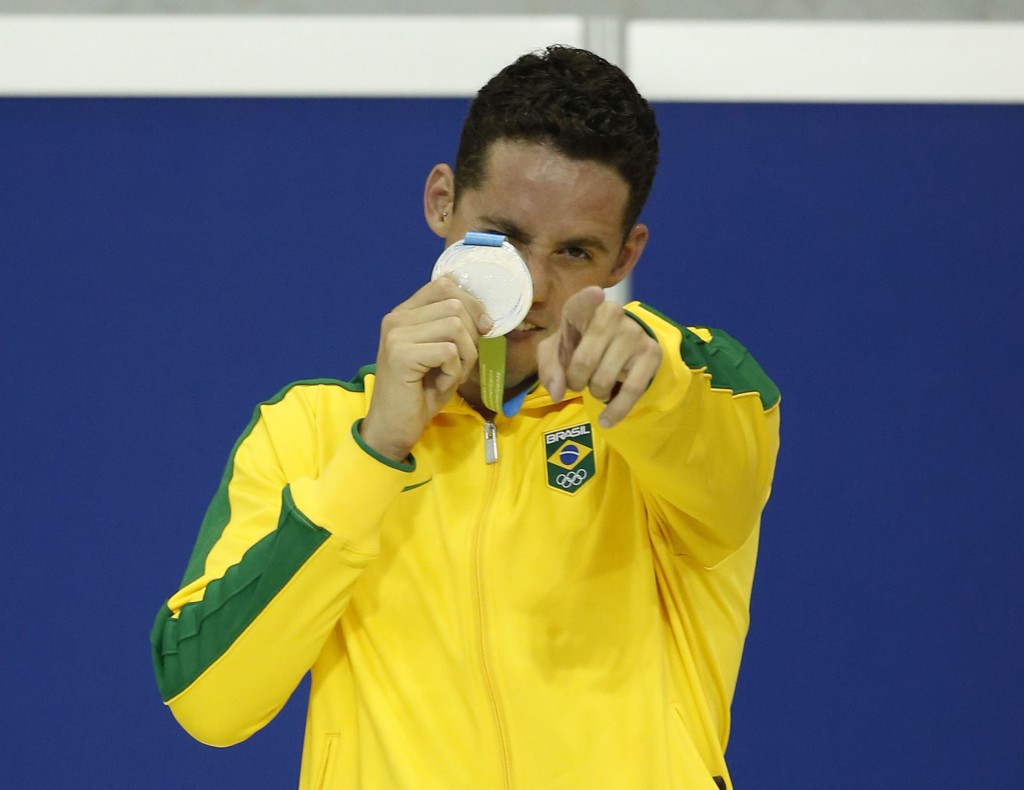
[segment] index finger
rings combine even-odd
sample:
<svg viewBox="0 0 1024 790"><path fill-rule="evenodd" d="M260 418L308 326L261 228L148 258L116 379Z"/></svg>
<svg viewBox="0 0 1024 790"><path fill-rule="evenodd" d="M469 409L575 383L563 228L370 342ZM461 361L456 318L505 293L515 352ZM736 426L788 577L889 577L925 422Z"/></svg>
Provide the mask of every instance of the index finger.
<svg viewBox="0 0 1024 790"><path fill-rule="evenodd" d="M558 357L563 370L566 369L582 337L589 325L597 309L605 300L604 290L597 286L589 286L573 294L563 305L559 329L559 338Z"/></svg>

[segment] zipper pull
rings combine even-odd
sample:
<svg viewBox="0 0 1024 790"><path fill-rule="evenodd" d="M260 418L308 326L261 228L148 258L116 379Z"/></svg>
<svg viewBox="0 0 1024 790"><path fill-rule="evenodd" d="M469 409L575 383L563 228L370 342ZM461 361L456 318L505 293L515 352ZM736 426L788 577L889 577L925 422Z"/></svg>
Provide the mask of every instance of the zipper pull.
<svg viewBox="0 0 1024 790"><path fill-rule="evenodd" d="M498 459L498 455L496 427L493 421L489 420L485 422L484 431L485 455L485 461L489 464L496 463Z"/></svg>

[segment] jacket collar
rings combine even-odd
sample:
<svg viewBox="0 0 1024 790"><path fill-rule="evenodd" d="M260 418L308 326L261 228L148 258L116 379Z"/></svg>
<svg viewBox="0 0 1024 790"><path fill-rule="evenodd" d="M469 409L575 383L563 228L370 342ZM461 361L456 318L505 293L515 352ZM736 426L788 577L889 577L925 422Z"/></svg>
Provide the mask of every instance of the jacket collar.
<svg viewBox="0 0 1024 790"><path fill-rule="evenodd" d="M552 406L554 402L546 389L537 382L526 396L520 411L542 409ZM442 413L480 415L457 391L442 410ZM565 402L580 398L582 394L574 391L567 391L560 402Z"/></svg>

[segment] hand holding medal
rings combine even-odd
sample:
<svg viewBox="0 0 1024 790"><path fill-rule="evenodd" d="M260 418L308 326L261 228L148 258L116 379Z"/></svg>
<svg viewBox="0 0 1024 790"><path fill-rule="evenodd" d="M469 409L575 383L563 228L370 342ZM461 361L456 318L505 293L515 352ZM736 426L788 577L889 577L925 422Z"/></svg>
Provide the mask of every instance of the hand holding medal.
<svg viewBox="0 0 1024 790"><path fill-rule="evenodd" d="M518 252L501 234L469 232L464 239L448 247L436 261L431 277L432 281L448 274L465 291L477 299L493 322L491 330L482 336L479 345L479 364L481 395L484 405L496 413L501 413L504 394L506 348L505 335L515 329L527 315L533 300L533 284L526 262Z"/></svg>

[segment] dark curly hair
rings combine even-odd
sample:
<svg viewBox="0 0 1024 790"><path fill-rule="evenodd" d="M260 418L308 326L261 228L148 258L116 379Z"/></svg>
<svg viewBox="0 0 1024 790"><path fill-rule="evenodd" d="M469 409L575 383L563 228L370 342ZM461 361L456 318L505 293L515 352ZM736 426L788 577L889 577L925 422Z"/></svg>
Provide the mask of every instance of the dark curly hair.
<svg viewBox="0 0 1024 790"><path fill-rule="evenodd" d="M495 75L478 93L471 105L462 130L455 166L455 198L463 189L479 188L485 177L486 155L492 143L502 139L550 144L570 159L596 161L616 169L630 188L623 224L627 231L636 221L649 195L658 161L658 130L652 108L621 69L589 51L560 45L524 55Z"/></svg>

